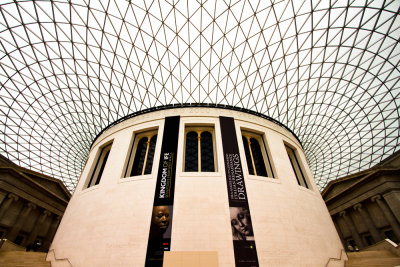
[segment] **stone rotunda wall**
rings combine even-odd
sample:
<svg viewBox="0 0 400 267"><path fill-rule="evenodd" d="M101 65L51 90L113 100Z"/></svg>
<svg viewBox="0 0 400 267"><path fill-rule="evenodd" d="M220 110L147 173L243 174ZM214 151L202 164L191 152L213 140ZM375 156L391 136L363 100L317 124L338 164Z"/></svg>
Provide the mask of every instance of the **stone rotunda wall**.
<svg viewBox="0 0 400 267"><path fill-rule="evenodd" d="M174 266L174 262L196 259L198 264L225 266L308 266L343 265L342 245L323 200L314 181L301 146L294 135L276 123L251 114L226 109L197 107L160 110L140 115L121 122L102 133L93 144L79 182L70 201L50 249L49 258L54 266L62 265L67 261L73 266L160 266ZM147 142L139 142L146 136L150 148L146 148ZM251 144L243 142L243 136L251 140ZM162 223L157 225L157 216Z"/></svg>

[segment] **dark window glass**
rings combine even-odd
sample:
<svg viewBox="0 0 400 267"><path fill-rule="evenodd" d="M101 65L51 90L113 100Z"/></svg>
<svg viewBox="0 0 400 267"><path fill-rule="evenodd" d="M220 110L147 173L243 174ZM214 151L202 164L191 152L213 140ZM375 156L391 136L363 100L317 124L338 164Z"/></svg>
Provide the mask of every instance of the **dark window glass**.
<svg viewBox="0 0 400 267"><path fill-rule="evenodd" d="M254 163L257 175L260 176L268 176L267 173L265 166L265 164L261 150L259 143L255 138L251 138L250 141L251 150L253 155Z"/></svg>
<svg viewBox="0 0 400 267"><path fill-rule="evenodd" d="M24 238L23 236L17 236L15 239L14 243L18 245L22 245L21 244Z"/></svg>
<svg viewBox="0 0 400 267"><path fill-rule="evenodd" d="M398 239L392 230L386 230L388 231L384 231L384 233L386 237L387 238L391 240L396 243L399 243L399 240Z"/></svg>
<svg viewBox="0 0 400 267"><path fill-rule="evenodd" d="M157 135L154 135L150 140L150 141L147 158L145 170L144 174L150 174L152 169L153 162L155 149L157 137Z"/></svg>
<svg viewBox="0 0 400 267"><path fill-rule="evenodd" d="M296 177L296 179L299 185L301 185L298 173L296 170L295 163L292 157L289 155L289 157L291 165Z"/></svg>
<svg viewBox="0 0 400 267"><path fill-rule="evenodd" d="M252 161L250 153L248 141L246 137L244 136L242 136L242 138L244 146L246 159L249 171L249 174L254 175L254 170Z"/></svg>
<svg viewBox="0 0 400 267"><path fill-rule="evenodd" d="M295 151L290 147L285 145L290 161L297 180L298 184L307 188L309 188L298 160Z"/></svg>
<svg viewBox="0 0 400 267"><path fill-rule="evenodd" d="M142 175L143 168L147 149L147 144L148 138L146 137L144 137L140 139L138 143L136 152L132 169L130 176L133 176Z"/></svg>
<svg viewBox="0 0 400 267"><path fill-rule="evenodd" d="M155 130L147 132L136 134L135 140L132 145L130 157L127 166L126 170L125 177L137 176L151 174L153 165L156 145L157 139L157 135Z"/></svg>
<svg viewBox="0 0 400 267"><path fill-rule="evenodd" d="M104 168L106 164L110 151L108 150L105 155L102 161L102 163L100 168L99 173L96 180L95 185L99 184L102 174L104 170Z"/></svg>
<svg viewBox="0 0 400 267"><path fill-rule="evenodd" d="M244 132L242 135L242 139L244 147L247 165L248 165L249 174L258 176L269 177L273 178L274 176L272 169L271 163L268 156L268 153L264 144L262 135Z"/></svg>
<svg viewBox="0 0 400 267"><path fill-rule="evenodd" d="M213 146L212 135L211 133L206 131L201 133L201 171L204 172L214 172L215 168L214 167L214 157Z"/></svg>
<svg viewBox="0 0 400 267"><path fill-rule="evenodd" d="M372 236L368 235L364 237L366 242L368 246L375 244L374 243Z"/></svg>
<svg viewBox="0 0 400 267"><path fill-rule="evenodd" d="M87 186L88 188L94 185L98 185L101 179L102 174L104 170L106 164L111 148L111 144L108 145L102 148L100 154L98 158L94 169L88 184Z"/></svg>
<svg viewBox="0 0 400 267"><path fill-rule="evenodd" d="M186 138L185 162L185 171L188 172L197 172L198 170L198 135L197 133L192 131L192 132L187 133Z"/></svg>

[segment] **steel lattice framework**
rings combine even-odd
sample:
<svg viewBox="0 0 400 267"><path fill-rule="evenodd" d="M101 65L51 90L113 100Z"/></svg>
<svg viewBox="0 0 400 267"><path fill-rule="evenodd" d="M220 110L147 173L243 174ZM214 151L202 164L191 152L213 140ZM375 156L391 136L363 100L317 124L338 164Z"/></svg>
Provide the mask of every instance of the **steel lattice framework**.
<svg viewBox="0 0 400 267"><path fill-rule="evenodd" d="M20 1L16 0L0 3L0 103L1 109L0 152L16 163L61 179L72 191L84 165L93 139L106 126L129 114L150 108L172 104L205 103L225 105L248 109L276 119L291 129L301 140L317 183L322 188L333 179L368 168L399 150L400 64L400 1L346 0L319 0L255 1L251 0L215 1L164 1L82 0Z"/></svg>

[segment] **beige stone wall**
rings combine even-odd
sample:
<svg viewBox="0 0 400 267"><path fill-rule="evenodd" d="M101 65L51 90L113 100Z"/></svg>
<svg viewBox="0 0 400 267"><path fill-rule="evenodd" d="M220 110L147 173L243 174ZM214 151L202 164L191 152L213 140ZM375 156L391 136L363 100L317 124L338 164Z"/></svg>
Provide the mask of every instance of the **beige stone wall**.
<svg viewBox="0 0 400 267"><path fill-rule="evenodd" d="M299 143L291 133L278 125L256 116L235 111L211 108L182 108L154 112L132 118L117 125L103 133L93 146L77 187L62 220L51 248L58 259L68 259L73 266L144 266L155 187L165 116L181 115L173 218L172 229L171 251L200 251L217 252L219 266L234 266L234 259L226 183L223 163L221 135L218 116L229 116L234 117L241 156L260 266L325 266L329 259L340 257L342 246L326 207L314 182L304 154ZM216 139L217 173L183 173L184 130L185 124L214 125ZM141 130L155 127L159 129L152 174L148 175L123 178L134 133ZM247 166L240 134L242 128L253 130L263 134L271 157L275 178L264 178L248 175ZM92 171L100 147L110 141L113 143L107 164L99 185L86 188L87 182ZM306 174L310 190L298 185L284 146L284 142L297 149Z"/></svg>

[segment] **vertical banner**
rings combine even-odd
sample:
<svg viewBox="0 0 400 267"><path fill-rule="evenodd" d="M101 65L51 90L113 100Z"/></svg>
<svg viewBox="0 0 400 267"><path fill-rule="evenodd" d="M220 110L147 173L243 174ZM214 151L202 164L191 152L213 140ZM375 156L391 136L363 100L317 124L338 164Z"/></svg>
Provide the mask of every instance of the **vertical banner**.
<svg viewBox="0 0 400 267"><path fill-rule="evenodd" d="M226 175L229 204L231 225L235 259L236 267L259 267L256 249L252 224L243 174L235 128L234 119L230 117L224 117L220 116L220 123L223 148L224 162Z"/></svg>
<svg viewBox="0 0 400 267"><path fill-rule="evenodd" d="M174 191L176 170L177 150L180 116L175 116L173 117L166 117L165 122L159 166L157 177L156 189L154 201L147 250L145 266L148 267L161 267L163 264L164 251L170 251L171 234L173 211Z"/></svg>

